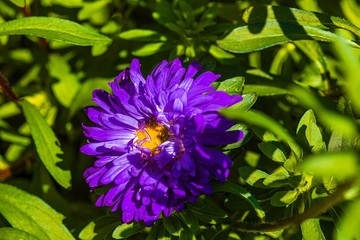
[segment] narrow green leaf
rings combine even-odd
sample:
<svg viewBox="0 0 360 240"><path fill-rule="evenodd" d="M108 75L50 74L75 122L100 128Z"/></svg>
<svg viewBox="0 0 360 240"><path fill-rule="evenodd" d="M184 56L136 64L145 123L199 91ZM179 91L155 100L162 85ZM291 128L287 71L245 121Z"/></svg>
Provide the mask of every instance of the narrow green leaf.
<svg viewBox="0 0 360 240"><path fill-rule="evenodd" d="M294 139L287 131L283 126L273 119L265 114L258 111L252 110L245 112L234 112L229 108L221 111L222 114L230 119L242 121L250 125L261 127L270 131L276 134L279 139L285 141L299 158L302 154L302 150Z"/></svg>
<svg viewBox="0 0 360 240"><path fill-rule="evenodd" d="M122 32L118 35L119 37L126 40L141 41L156 41L154 42L161 41L165 41L167 40L166 36L163 35L153 30L143 29L133 29L126 31Z"/></svg>
<svg viewBox="0 0 360 240"><path fill-rule="evenodd" d="M0 228L0 240L4 240L17 239L22 240L20 239L29 240L40 240L40 239L31 234L21 230L14 228Z"/></svg>
<svg viewBox="0 0 360 240"><path fill-rule="evenodd" d="M174 45L167 42L160 42L156 43L148 43L144 45L142 45L135 49L131 52L134 56L143 57L152 55L160 52L169 50L174 48Z"/></svg>
<svg viewBox="0 0 360 240"><path fill-rule="evenodd" d="M346 240L359 239L360 235L360 228L359 228L355 226L360 226L360 200L351 203L345 210L345 212L343 216L340 221L337 232L334 232L334 236L336 236L336 239L341 240Z"/></svg>
<svg viewBox="0 0 360 240"><path fill-rule="evenodd" d="M332 176L336 178L341 180L353 177L358 175L359 170L358 161L358 157L355 153L349 152L329 152L315 155L311 155L304 160L304 161L300 166L302 169L314 175L318 176L327 177Z"/></svg>
<svg viewBox="0 0 360 240"><path fill-rule="evenodd" d="M17 6L20 7L24 8L25 6L25 0L8 0Z"/></svg>
<svg viewBox="0 0 360 240"><path fill-rule="evenodd" d="M251 193L244 188L234 183L228 181L223 184L217 183L213 185L213 191L216 192L227 192L243 198L253 207L257 215L260 219L265 219L265 213L256 199Z"/></svg>
<svg viewBox="0 0 360 240"><path fill-rule="evenodd" d="M249 69L244 76L248 84L245 84L243 94L254 93L258 96L274 96L291 94L287 89L289 82L285 81L278 76L270 74L259 69Z"/></svg>
<svg viewBox="0 0 360 240"><path fill-rule="evenodd" d="M126 223L120 225L113 231L112 236L113 238L118 239L124 239L134 235L139 232L145 228L145 226L143 223L139 222L134 222L126 224Z"/></svg>
<svg viewBox="0 0 360 240"><path fill-rule="evenodd" d="M279 207L284 207L294 202L297 198L299 194L299 192L295 190L291 190L289 191L279 191L277 192L271 197L270 202L272 206Z"/></svg>
<svg viewBox="0 0 360 240"><path fill-rule="evenodd" d="M0 191L2 195L0 199L0 212L13 227L29 233L42 240L56 240L60 239L65 240L69 240L74 239L66 227L62 223L64 216L54 210L39 198L10 185L0 183Z"/></svg>
<svg viewBox="0 0 360 240"><path fill-rule="evenodd" d="M317 115L320 122L330 129L334 131L342 132L346 137L350 139L354 138L357 134L357 127L354 121L348 117L341 114L337 112L324 107L319 98L306 89L295 85L293 85L290 89L293 95L298 99L300 104L312 109Z"/></svg>
<svg viewBox="0 0 360 240"><path fill-rule="evenodd" d="M60 145L59 141L50 127L46 122L39 112L34 106L24 100L19 102L22 107L28 124L29 124L31 133L34 140L37 151L41 160L46 168L53 177L59 184L65 188L71 188L71 176L70 172L66 166L66 163L60 158L63 154Z"/></svg>
<svg viewBox="0 0 360 240"><path fill-rule="evenodd" d="M84 46L100 44L107 44L111 42L111 39L94 31L74 22L67 20L50 17L27 17L19 19L13 20L0 24L0 36L9 35L27 35L40 37L52 40L62 41L68 43L76 45Z"/></svg>
<svg viewBox="0 0 360 240"><path fill-rule="evenodd" d="M359 66L359 62L360 52L354 51L346 45L346 43L342 41L337 41L334 47L334 53L338 55L341 60L342 65L339 65L344 76L345 83L344 84L344 88L345 92L348 97L352 102L354 109L356 113L360 114L360 100L359 96L360 82Z"/></svg>
<svg viewBox="0 0 360 240"><path fill-rule="evenodd" d="M309 26L302 26L285 22L266 22L265 24L259 23L238 27L233 30L226 36L222 39L218 40L217 43L220 47L228 51L236 53L245 53L260 50L277 45L297 40L314 40L331 42L335 42L340 40L353 47L360 48L360 46L354 42L327 31L317 28Z"/></svg>
<svg viewBox="0 0 360 240"><path fill-rule="evenodd" d="M313 219L308 219L301 223L301 227L302 237L303 240L315 240L313 239L322 240L326 240L326 239L321 229L319 219L315 218L311 218Z"/></svg>

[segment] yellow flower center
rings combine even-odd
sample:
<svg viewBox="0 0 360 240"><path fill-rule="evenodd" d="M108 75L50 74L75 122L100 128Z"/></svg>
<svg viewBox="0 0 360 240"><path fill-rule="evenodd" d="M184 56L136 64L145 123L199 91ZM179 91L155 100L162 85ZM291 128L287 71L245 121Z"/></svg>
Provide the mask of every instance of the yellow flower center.
<svg viewBox="0 0 360 240"><path fill-rule="evenodd" d="M151 151L151 155L154 155L158 153L156 150L159 145L160 145L169 138L168 131L168 130L165 126L161 125L159 125L155 122L151 122L151 123L147 125L144 129L139 130L136 134L137 138L136 143L141 143L140 147L147 148Z"/></svg>

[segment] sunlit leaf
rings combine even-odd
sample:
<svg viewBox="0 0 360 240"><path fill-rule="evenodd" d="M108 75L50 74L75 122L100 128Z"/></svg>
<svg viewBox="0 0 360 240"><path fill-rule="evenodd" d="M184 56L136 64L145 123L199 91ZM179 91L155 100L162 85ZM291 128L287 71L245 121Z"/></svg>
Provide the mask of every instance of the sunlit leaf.
<svg viewBox="0 0 360 240"><path fill-rule="evenodd" d="M345 211L344 215L339 224L337 232L334 232L334 236L336 236L336 239L341 240L347 240L358 239L360 236L360 230L358 227L354 227L360 225L360 200L351 203L345 210Z"/></svg>
<svg viewBox="0 0 360 240"><path fill-rule="evenodd" d="M353 47L360 48L360 46L354 42L348 40L328 31L322 30L318 28L307 26L302 26L289 23L270 22L266 22L265 25L261 24L257 24L242 26L234 29L226 36L222 39L218 40L217 43L220 47L228 51L236 53L245 53L260 50L277 45L298 40L308 40L312 39L320 41L335 42L340 40Z"/></svg>
<svg viewBox="0 0 360 240"><path fill-rule="evenodd" d="M235 77L233 78L227 79L219 83L219 85L217 88L217 90L224 91L228 93L229 94L240 94L243 90L245 80L244 77Z"/></svg>
<svg viewBox="0 0 360 240"><path fill-rule="evenodd" d="M31 132L34 140L37 151L41 160L46 168L53 177L59 184L65 188L71 188L71 175L65 162L60 158L63 154L59 141L54 133L50 127L46 122L39 112L34 106L29 103L25 101L21 101L20 103L22 107L27 121L30 127Z"/></svg>
<svg viewBox="0 0 360 240"><path fill-rule="evenodd" d="M55 240L59 239L68 240L74 239L66 227L62 223L64 216L54 210L39 198L10 185L0 183L0 189L2 196L0 199L0 212L13 227L31 234L40 239Z"/></svg>
<svg viewBox="0 0 360 240"><path fill-rule="evenodd" d="M94 219L90 222L84 227L81 230L78 236L80 240L96 240L105 239L107 235L111 235L112 231L118 226L121 224L120 220L118 217L108 216L103 216L98 218Z"/></svg>
<svg viewBox="0 0 360 240"><path fill-rule="evenodd" d="M17 6L20 7L25 7L25 0L8 0Z"/></svg>
<svg viewBox="0 0 360 240"><path fill-rule="evenodd" d="M356 34L360 34L360 28L351 23L344 19L337 17L332 16L324 13L313 12L295 8L291 8L280 6L270 6L272 5L265 6L261 6L250 7L243 12L242 18L245 22L249 24L253 24L276 21L277 22L283 22L290 23L303 26L309 26L325 30L335 28L341 28L346 29L355 33Z"/></svg>
<svg viewBox="0 0 360 240"><path fill-rule="evenodd" d="M94 31L74 22L67 20L49 17L27 17L25 18L17 19L13 20L0 24L0 36L9 35L27 35L40 37L45 38L52 40L62 41L71 44L83 46L99 44L106 44L112 41L111 39Z"/></svg>
<svg viewBox="0 0 360 240"><path fill-rule="evenodd" d="M11 228L3 227L4 228L0 228L0 239L2 240L15 239L34 240L40 240L40 238L38 238L31 234L21 230L15 228Z"/></svg>
<svg viewBox="0 0 360 240"><path fill-rule="evenodd" d="M301 165L301 168L306 171L317 176L324 176L322 177L332 176L338 179L344 179L353 177L358 175L359 170L358 161L358 157L355 153L349 152L331 152L325 153L315 155L311 155L304 159L304 161Z"/></svg>
<svg viewBox="0 0 360 240"><path fill-rule="evenodd" d="M143 57L152 55L159 52L168 50L173 48L174 46L175 45L165 42L160 42L158 43L148 43L144 45L142 45L138 47L131 52L134 56Z"/></svg>
<svg viewBox="0 0 360 240"><path fill-rule="evenodd" d="M167 40L166 36L163 35L153 30L143 29L132 29L127 31L119 33L119 37L127 40L142 41L165 41Z"/></svg>
<svg viewBox="0 0 360 240"><path fill-rule="evenodd" d="M258 144L259 149L263 152L266 156L274 161L279 162L283 162L287 159L284 153L276 144L269 142L263 142Z"/></svg>
<svg viewBox="0 0 360 240"><path fill-rule="evenodd" d="M301 229L303 240L311 240L315 239L320 240L326 240L326 239L321 229L320 223L319 219L313 218L312 219L308 219L301 223Z"/></svg>
<svg viewBox="0 0 360 240"><path fill-rule="evenodd" d="M145 228L145 226L143 223L139 222L134 222L132 223L125 223L120 225L113 231L112 236L113 238L118 239L125 239L137 233Z"/></svg>
<svg viewBox="0 0 360 240"><path fill-rule="evenodd" d="M295 190L291 190L287 191L279 191L277 192L272 196L270 201L272 206L279 207L283 207L288 205L294 202L297 198L299 194L299 192Z"/></svg>

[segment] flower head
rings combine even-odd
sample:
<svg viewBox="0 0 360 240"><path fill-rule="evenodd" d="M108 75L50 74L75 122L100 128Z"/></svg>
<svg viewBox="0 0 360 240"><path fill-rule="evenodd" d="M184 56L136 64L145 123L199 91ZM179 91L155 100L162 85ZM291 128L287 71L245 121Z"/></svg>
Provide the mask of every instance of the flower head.
<svg viewBox="0 0 360 240"><path fill-rule="evenodd" d="M243 136L242 131L226 131L234 124L230 121L219 115L219 108L228 107L242 100L241 96L228 94L214 89L210 84L221 76L211 72L197 73L202 69L197 62L190 63L187 68L183 68L181 60L162 61L145 79L141 73L139 60L133 59L130 68L124 70L109 84L112 90L112 94L99 90L93 91L93 100L98 106L86 107L86 113L89 118L97 126L83 126L84 134L88 140L87 144L81 147L81 151L85 154L98 157L93 165L85 171L84 176L91 189L107 185L110 189L98 198L96 205L112 207L112 211L121 210L122 222L139 221L144 221L146 225L150 225L159 218L161 214L167 217L175 210L182 211L186 202L194 202L202 194L211 194L212 190L210 180L214 177L223 183L228 176L231 163L230 157L210 146L230 144L240 140Z"/></svg>

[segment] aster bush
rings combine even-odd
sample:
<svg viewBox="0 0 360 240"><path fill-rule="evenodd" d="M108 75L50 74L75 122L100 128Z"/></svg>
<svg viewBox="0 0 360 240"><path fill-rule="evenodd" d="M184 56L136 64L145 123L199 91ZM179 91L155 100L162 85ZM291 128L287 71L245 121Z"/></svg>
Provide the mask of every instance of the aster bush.
<svg viewBox="0 0 360 240"><path fill-rule="evenodd" d="M5 0L0 2L0 189L0 239L82 239L350 239L360 239L359 161L360 77L359 63L360 5L356 0L336 1L299 1L261 0L257 1L123 0Z"/></svg>

